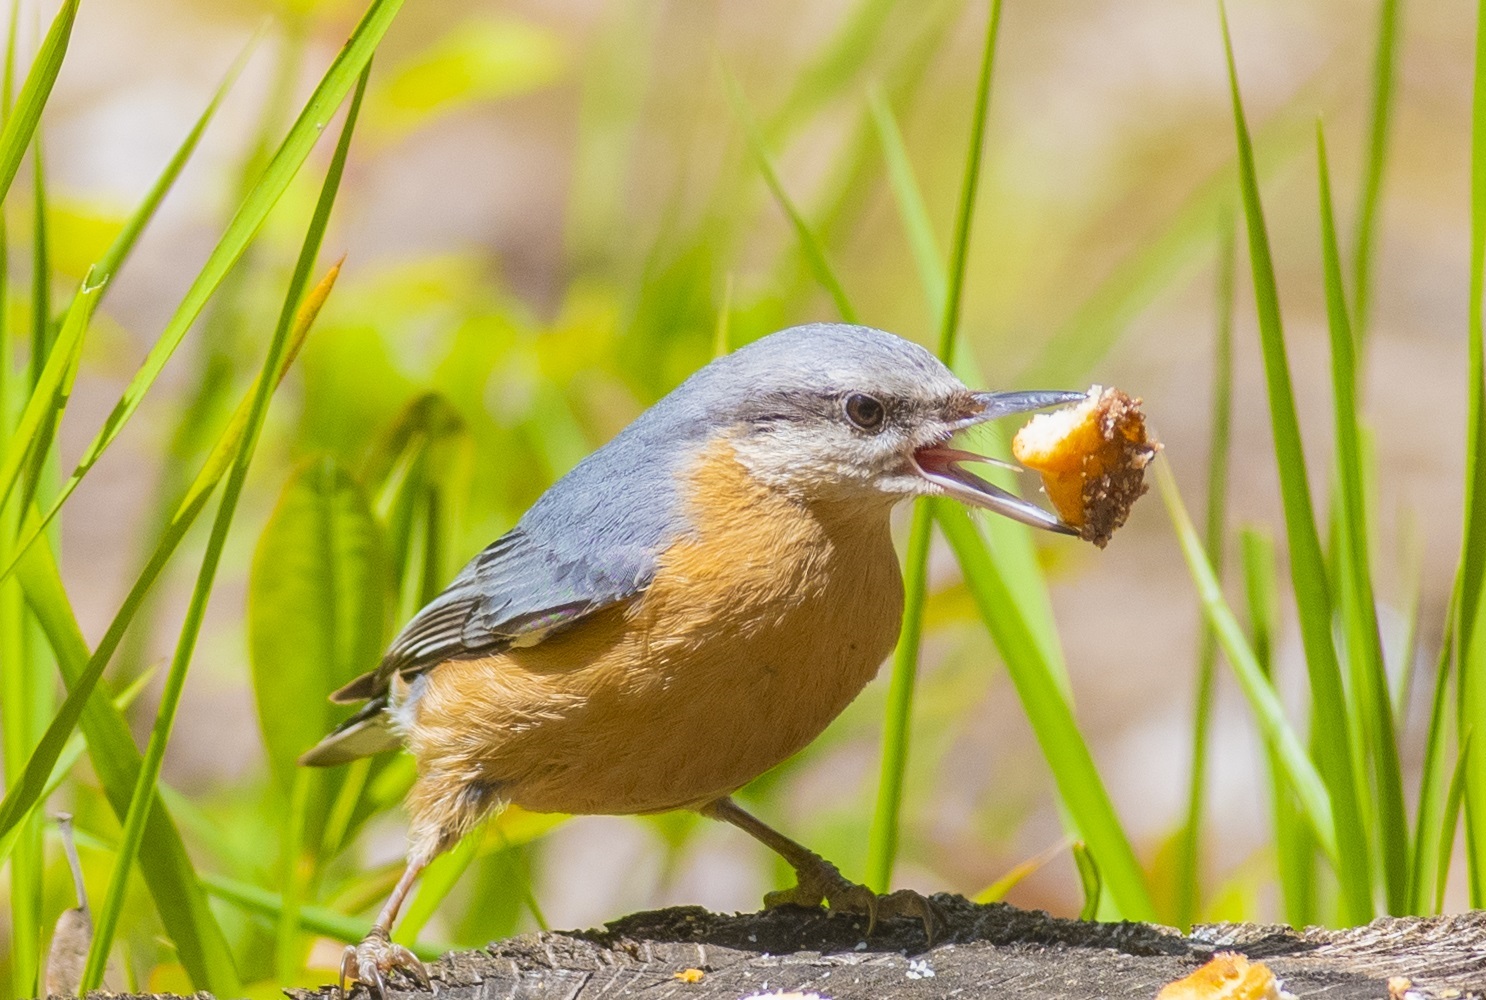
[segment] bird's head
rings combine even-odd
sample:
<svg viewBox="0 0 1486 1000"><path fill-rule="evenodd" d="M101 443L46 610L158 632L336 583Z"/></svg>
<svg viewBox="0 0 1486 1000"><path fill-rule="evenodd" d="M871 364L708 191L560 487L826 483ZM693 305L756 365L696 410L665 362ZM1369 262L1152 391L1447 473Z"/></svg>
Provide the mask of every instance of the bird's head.
<svg viewBox="0 0 1486 1000"><path fill-rule="evenodd" d="M962 467L962 463L989 460L951 445L955 433L1001 416L1077 401L1084 394L1075 392L983 392L969 389L926 349L894 335L860 326L817 324L785 330L761 339L703 368L681 391L698 418L724 428L740 462L768 485L808 499L886 505L918 495L948 496L1040 528L1068 533L1072 530L1044 509L1002 490Z"/></svg>

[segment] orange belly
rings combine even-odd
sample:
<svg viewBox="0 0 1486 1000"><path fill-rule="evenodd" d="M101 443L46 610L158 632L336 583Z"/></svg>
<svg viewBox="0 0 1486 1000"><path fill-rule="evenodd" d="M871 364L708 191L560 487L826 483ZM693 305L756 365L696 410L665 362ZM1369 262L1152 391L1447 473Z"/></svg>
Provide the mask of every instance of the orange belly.
<svg viewBox="0 0 1486 1000"><path fill-rule="evenodd" d="M417 701L409 743L427 780L452 774L494 785L503 799L536 811L625 814L695 806L729 793L807 745L854 698L875 673L897 637L902 605L901 579L888 532L887 509L811 505L760 488L722 445L699 462L692 485L694 535L664 553L650 588L629 603L605 610L538 644L478 660L450 661L432 671Z"/></svg>

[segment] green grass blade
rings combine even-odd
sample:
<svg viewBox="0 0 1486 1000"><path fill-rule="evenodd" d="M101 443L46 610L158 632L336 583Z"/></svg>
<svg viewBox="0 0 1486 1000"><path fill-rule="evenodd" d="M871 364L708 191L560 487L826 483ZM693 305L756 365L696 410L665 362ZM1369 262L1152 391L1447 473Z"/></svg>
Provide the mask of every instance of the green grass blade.
<svg viewBox="0 0 1486 1000"><path fill-rule="evenodd" d="M1409 845L1399 754L1371 574L1358 393L1358 362L1344 291L1323 131L1317 122L1317 149L1324 270L1330 335L1336 462L1339 476L1340 534L1344 556L1341 586L1347 599L1341 602L1348 649L1358 683L1353 696L1361 702L1362 727L1372 760L1377 829L1386 902L1389 913L1398 915L1408 911Z"/></svg>
<svg viewBox="0 0 1486 1000"><path fill-rule="evenodd" d="M1273 653L1275 638L1279 631L1278 616L1279 603L1276 562L1273 542L1267 533L1256 527L1244 527L1240 533L1241 562L1246 609L1249 623L1249 639L1257 660L1266 679L1273 683Z"/></svg>
<svg viewBox="0 0 1486 1000"><path fill-rule="evenodd" d="M843 287L831 266L823 246L782 185L761 132L752 117L738 81L725 66L720 65L725 91L734 116L743 131L750 152L764 180L793 227L814 276L831 297L841 318L849 324L859 321Z"/></svg>
<svg viewBox="0 0 1486 1000"><path fill-rule="evenodd" d="M208 905L179 834L164 805L156 798L144 832L151 849L142 853L138 862L164 925L190 978L220 996L238 996L240 985L225 938ZM34 546L20 562L16 578L25 591L28 604L47 637L69 687L75 687L90 657L48 546ZM102 691L94 690L83 708L81 722L93 768L113 811L121 820L125 817L142 760L126 721Z"/></svg>
<svg viewBox="0 0 1486 1000"><path fill-rule="evenodd" d="M1218 320L1214 355L1204 545L1212 557L1215 575L1221 576L1226 535L1225 525L1232 415L1232 323L1235 263L1235 237L1231 220L1223 226L1217 272L1217 300ZM1190 927L1200 907L1200 855L1204 796L1207 773L1206 760L1218 645L1211 627L1203 623L1197 665L1197 690L1194 711L1193 755L1189 779L1186 814L1178 845L1174 879L1176 890L1174 922L1177 927Z"/></svg>
<svg viewBox="0 0 1486 1000"><path fill-rule="evenodd" d="M1466 731L1461 741L1459 756L1450 781L1444 804L1439 843L1436 854L1435 890L1433 912L1438 913L1443 912L1445 895L1453 852L1455 833L1466 788L1468 762L1470 758L1470 749L1474 730Z"/></svg>
<svg viewBox="0 0 1486 1000"><path fill-rule="evenodd" d="M1265 744L1270 790L1270 801L1277 868L1286 918L1294 927L1306 927L1316 922L1316 844L1304 819L1284 766L1274 746ZM1266 534L1254 528L1245 528L1240 535L1241 560L1251 643L1258 666L1265 682L1272 685L1274 670L1273 658L1274 638L1278 630L1278 591L1276 563L1273 540Z"/></svg>
<svg viewBox="0 0 1486 1000"><path fill-rule="evenodd" d="M28 640L31 626L19 588L9 584L0 593L0 691L0 739L3 743L4 779L7 785L17 781L33 748L53 692L44 659ZM9 869L4 891L9 903L7 922L11 960L7 963L13 996L36 995L41 960L46 860L44 850L44 817L31 814L7 834ZM17 523L14 504L3 519L0 535L7 544L14 536Z"/></svg>
<svg viewBox="0 0 1486 1000"><path fill-rule="evenodd" d="M29 381L32 386L36 384L51 348L51 282L50 243L45 175L45 160L41 131L38 125L33 141L33 193L31 301L31 347L29 361Z"/></svg>
<svg viewBox="0 0 1486 1000"><path fill-rule="evenodd" d="M927 501L961 568L968 589L1005 662L1028 719L1054 777L1062 799L1100 871L1104 885L1123 918L1134 920L1153 920L1157 918L1142 869L1125 834L1059 682L1023 617L1007 611L1016 607L1007 591L1007 584L968 512L950 501Z"/></svg>
<svg viewBox="0 0 1486 1000"><path fill-rule="evenodd" d="M30 145L66 53L80 0L64 0L47 33L17 97L15 106L8 110L0 136L0 202L6 198L26 151Z"/></svg>
<svg viewBox="0 0 1486 1000"><path fill-rule="evenodd" d="M18 588L8 587L5 596L3 655L7 661L0 677L5 695L0 711L4 740L5 779L8 785L21 772L39 732L50 714L54 695L49 673L27 636L30 628ZM11 954L11 979L16 995L27 996L37 992L42 959L41 930L43 922L45 878L44 834L42 817L35 816L19 827L9 877ZM50 258L45 214L46 188L40 127L33 138L33 222L32 231L29 364L23 379L12 379L12 385L33 386L50 348ZM4 513L5 548L14 542L20 522L19 512L25 510L52 452L49 427L39 434L25 471L23 496Z"/></svg>
<svg viewBox="0 0 1486 1000"><path fill-rule="evenodd" d="M1332 636L1332 601L1314 515L1284 341L1276 281L1258 187L1251 141L1245 120L1225 11L1222 25L1238 151L1240 179L1270 408L1271 424L1285 515L1292 581L1318 727L1314 735L1320 772L1325 779L1335 817L1333 857L1337 860L1346 920L1357 925L1373 917L1368 849L1356 785L1349 723L1340 672Z"/></svg>
<svg viewBox="0 0 1486 1000"><path fill-rule="evenodd" d="M869 837L866 884L881 893L889 887L896 857L903 778L906 769L913 690L916 677L927 591L928 559L932 521L925 500L917 501L911 525L904 576L905 601L902 631L892 660L878 790ZM992 0L987 21L969 142L949 263L938 339L939 357L949 364L954 358L970 233L973 220L1001 12L1001 0Z"/></svg>
<svg viewBox="0 0 1486 1000"><path fill-rule="evenodd" d="M963 175L948 269L948 281L938 340L940 358L948 363L955 356L955 343L958 332L970 238L981 176L981 165L1001 14L1001 0L991 0L982 55L966 162Z"/></svg>
<svg viewBox="0 0 1486 1000"><path fill-rule="evenodd" d="M16 59L17 54L20 7L20 0L11 0L7 29L3 75L3 80L0 80L0 117L8 116L13 108Z"/></svg>
<svg viewBox="0 0 1486 1000"><path fill-rule="evenodd" d="M255 390L248 422L229 473L163 688L155 721L139 771L107 891L95 915L94 937L79 989L80 996L100 984L125 897L129 873L139 852L160 769L221 557L276 382L274 378L298 332L311 326L330 288L325 282L309 296L305 294L336 196L370 71L370 61L361 67L345 121L300 252ZM339 269L337 264L326 280L332 282Z"/></svg>
<svg viewBox="0 0 1486 1000"><path fill-rule="evenodd" d="M1365 344L1370 319L1372 267L1372 258L1376 240L1376 226L1393 104L1395 63L1397 56L1401 0L1382 0L1379 7L1377 39L1374 58L1372 100L1369 119L1367 152L1353 240L1353 282L1352 317L1359 346Z"/></svg>
<svg viewBox="0 0 1486 1000"><path fill-rule="evenodd" d="M361 20L317 86L255 186L237 210L224 233L134 377L41 520L41 527L48 525L79 484L121 432L212 295L247 248L317 142L327 120L351 90L401 6L403 0L372 0ZM28 545L36 538L33 532L22 545Z"/></svg>
<svg viewBox="0 0 1486 1000"><path fill-rule="evenodd" d="M1060 687L1068 698L1072 700L1072 689L1058 627L1054 615L1046 578L1034 538L1038 531L1007 518L989 517L984 524L992 555L1007 583L1018 614L1026 621ZM1010 434L1000 427L982 430L989 454L1010 458ZM1020 490L1016 474L1010 470L994 469L985 476L991 482L1014 493ZM961 362L954 369L971 385L984 385L968 362L968 352L962 352Z"/></svg>
<svg viewBox="0 0 1486 1000"><path fill-rule="evenodd" d="M67 405L78 368L85 334L106 286L91 273L84 279L72 301L52 350L38 373L29 398L0 458L0 504L4 504L13 494L22 474L48 445L50 434ZM15 559L40 529L33 526L31 537L18 547Z"/></svg>
<svg viewBox="0 0 1486 1000"><path fill-rule="evenodd" d="M335 799L331 802L324 821L320 851L316 858L317 866L321 868L335 859L347 844L357 818L358 809L367 788L373 762L372 758L361 758L347 766Z"/></svg>
<svg viewBox="0 0 1486 1000"><path fill-rule="evenodd" d="M1436 664L1434 687L1419 784L1419 793L1413 839L1414 851L1410 879L1410 911L1420 915L1439 911L1430 909L1430 890L1432 877L1438 866L1437 851L1446 817L1444 768L1451 714L1448 710L1450 699L1450 677L1455 648L1455 629L1446 627ZM1445 618L1446 623L1455 621L1458 593L1452 591Z"/></svg>
<svg viewBox="0 0 1486 1000"><path fill-rule="evenodd" d="M36 210L38 260L33 269L33 377L33 390L17 432L10 439L2 460L5 492L10 492L24 464L29 478L23 494L29 497L70 392L87 323L107 287L106 277L120 264L194 143L194 137L140 209L135 213L111 249L83 283L68 310L57 339L61 350L48 343L50 312L46 292L49 273L44 254L48 214L40 188ZM93 678L74 691L31 752L18 779L10 783L0 813L0 841L8 846L26 818L35 815L35 803L45 800L82 748L81 742L69 739L91 690L109 657L105 653L87 668ZM172 853L168 848L152 863L151 889L175 900L175 914L167 916L167 925L181 945L182 958L198 977L211 976L211 981L229 985L236 983L215 925L194 927L205 908L196 906L177 886L179 871L172 869ZM224 974L209 974L212 965L226 970Z"/></svg>
<svg viewBox="0 0 1486 1000"><path fill-rule="evenodd" d="M874 87L868 91L869 109L882 150L888 178L931 315L943 316L947 297L947 279L927 207L913 170L906 146L891 108L879 88Z"/></svg>
<svg viewBox="0 0 1486 1000"><path fill-rule="evenodd" d="M1486 730L1486 637L1483 577L1486 573L1486 362L1483 358L1483 272L1486 268L1486 0L1478 4L1472 118L1470 264L1468 311L1468 414L1465 471L1465 510L1459 578L1459 731ZM1464 797L1470 905L1486 908L1486 750L1478 739L1465 757Z"/></svg>
<svg viewBox="0 0 1486 1000"><path fill-rule="evenodd" d="M1425 579L1423 551L1418 518L1409 510L1402 526L1403 539L1400 545L1400 565L1399 574L1406 583L1406 589L1398 604L1404 625L1385 650L1387 661L1399 664L1396 677L1392 682L1393 716L1406 727L1412 705L1415 674L1419 657L1415 655L1419 644L1420 620ZM1453 611L1445 620L1454 621Z"/></svg>
<svg viewBox="0 0 1486 1000"><path fill-rule="evenodd" d="M187 383L178 390L173 426L160 453L161 469L153 484L149 508L165 514L187 488L187 475L210 449L212 436L230 410L231 396L248 360L244 345L251 342L261 326L261 303L278 276L268 274L279 255L271 245L251 244L220 285L197 320L196 328L210 333L181 363L187 370L176 375ZM312 19L307 10L291 9L278 22L277 38L260 101L243 150L226 172L227 205L238 206L250 194L296 114L307 62L306 50ZM151 600L141 610L119 657L119 669L130 672L149 660L158 641L161 601ZM261 36L271 21L256 33Z"/></svg>
<svg viewBox="0 0 1486 1000"><path fill-rule="evenodd" d="M147 192L93 268L94 281L104 286L100 294L99 303L115 285L114 278L130 257L139 239L191 158L225 98L236 82L264 33L260 30L242 49L210 99ZM152 505L162 516L157 532L145 532L147 559L154 560L165 549L173 550L175 544L156 536L170 535L180 526L180 510L172 510L170 503L180 497L188 483L182 478L181 489L170 491L169 499ZM127 642L142 646L150 641L150 602L140 607L125 606L120 616L140 623L129 632ZM166 457L164 476L174 484L177 475L186 477L201 453L209 453L211 449L204 447L201 452L185 456L173 451ZM216 423L208 409L195 407L194 401L187 406L193 425L205 437ZM131 660L127 643L124 648L124 670L138 669L139 659ZM111 647L105 654L102 641L98 653L105 662L114 655ZM142 594L153 584L152 580L143 584ZM9 567L0 571L0 578L9 573ZM245 184L239 195L246 194Z"/></svg>
<svg viewBox="0 0 1486 1000"><path fill-rule="evenodd" d="M732 352L731 328L733 289L734 279L733 272L729 271L725 278L721 302L719 304L714 332L712 358L718 358Z"/></svg>
<svg viewBox="0 0 1486 1000"><path fill-rule="evenodd" d="M16 585L0 583L0 690L7 692L0 704L0 753L3 757L3 774L7 788L15 783L36 738L31 709L40 674L26 648L26 609L22 592ZM42 917L40 903L45 864L42 822L39 817L11 830L5 837L7 849L17 853L10 861L7 891L10 903L11 949L16 958L10 964L11 993L16 996L29 996L37 992ZM0 200L0 431L12 433L11 417L16 409L14 401L23 391L21 373L12 361L9 322L10 291L4 205ZM9 116L20 2L11 0L4 75L4 95L0 113ZM19 504L0 504L0 556L8 557L17 535L22 509Z"/></svg>
<svg viewBox="0 0 1486 1000"><path fill-rule="evenodd" d="M885 708L878 789L870 828L866 884L876 892L888 892L898 848L902 792L909 748L909 727L927 594L927 567L933 514L926 503L919 502L914 507L905 557L905 598L900 633L892 658Z"/></svg>
<svg viewBox="0 0 1486 1000"><path fill-rule="evenodd" d="M43 135L39 125L32 143L33 194L32 247L30 318L30 346L27 384L34 389L51 350L58 330L52 320L52 273L50 242L50 232ZM19 510L28 509L46 471L55 460L54 441L58 415L52 413L33 442L21 482ZM51 712L47 704L44 716Z"/></svg>
<svg viewBox="0 0 1486 1000"><path fill-rule="evenodd" d="M1081 842L1075 842L1072 846L1072 852L1080 880L1084 901L1080 909L1079 919L1086 921L1094 920L1099 910L1102 893L1102 879L1097 863L1085 844Z"/></svg>
<svg viewBox="0 0 1486 1000"><path fill-rule="evenodd" d="M1208 621L1251 706L1267 744L1273 747L1303 808L1304 814L1329 858L1336 864L1339 847L1328 789L1286 717L1277 696L1222 593L1220 585L1185 508L1168 467L1162 464L1157 470L1158 483Z"/></svg>
<svg viewBox="0 0 1486 1000"><path fill-rule="evenodd" d="M301 859L306 838L307 817L312 801L312 787L317 781L317 774L301 768L295 775L288 795L286 819L283 825L279 878L282 889L281 909L275 930L275 970L279 981L285 983L295 981L303 962L299 935L300 927L299 913L305 888Z"/></svg>

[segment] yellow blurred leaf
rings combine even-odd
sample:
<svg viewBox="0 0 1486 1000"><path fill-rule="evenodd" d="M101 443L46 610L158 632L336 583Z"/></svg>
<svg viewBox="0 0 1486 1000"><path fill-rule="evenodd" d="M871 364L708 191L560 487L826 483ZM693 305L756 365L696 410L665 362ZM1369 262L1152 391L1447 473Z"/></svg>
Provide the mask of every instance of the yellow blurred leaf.
<svg viewBox="0 0 1486 1000"><path fill-rule="evenodd" d="M1002 901L1008 892L1029 876L1035 873L1072 846L1072 837L1065 836L1062 840L1047 847L1037 854L1015 865L989 886L974 895L973 901L982 904Z"/></svg>
<svg viewBox="0 0 1486 1000"><path fill-rule="evenodd" d="M181 963L171 962L154 966L149 972L146 979L146 987L149 992L175 994L186 996L191 994L194 988L190 978Z"/></svg>
<svg viewBox="0 0 1486 1000"><path fill-rule="evenodd" d="M81 279L92 265L103 256L125 223L126 211L105 202L72 198L54 191L48 191L47 218L51 264L55 272L69 279ZM19 245L29 247L34 225L34 215L29 201L19 201L12 233Z"/></svg>
<svg viewBox="0 0 1486 1000"><path fill-rule="evenodd" d="M459 108L527 93L554 82L566 67L566 57L556 34L528 22L499 18L468 21L393 69L384 83L369 96L368 124L383 133L398 137Z"/></svg>

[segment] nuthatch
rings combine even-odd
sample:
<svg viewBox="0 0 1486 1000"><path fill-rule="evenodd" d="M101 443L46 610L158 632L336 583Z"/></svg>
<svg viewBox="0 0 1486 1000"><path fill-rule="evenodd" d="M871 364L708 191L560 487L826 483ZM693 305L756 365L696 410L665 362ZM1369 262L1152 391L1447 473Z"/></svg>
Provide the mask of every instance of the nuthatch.
<svg viewBox="0 0 1486 1000"><path fill-rule="evenodd" d="M333 700L368 704L300 760L305 765L330 766L406 744L418 762L418 778L408 797L411 828L406 870L364 942L347 949L341 973L383 991L383 973L401 967L427 983L421 964L388 936L401 904L421 869L494 811L511 802L540 813L638 814L687 809L736 825L784 857L798 874L798 885L764 900L883 916L918 915L932 934L935 915L928 899L907 890L880 897L736 806L730 794L809 744L869 682L897 640L904 595L887 516L895 503L918 495L949 496L1051 531L1069 531L1057 518L962 469L961 462L984 460L948 445L955 432L990 419L1082 399L1074 392L973 392L926 350L891 334L859 326L816 324L775 333L702 368L554 484L507 533L479 554L398 635L378 667L335 693Z"/></svg>

